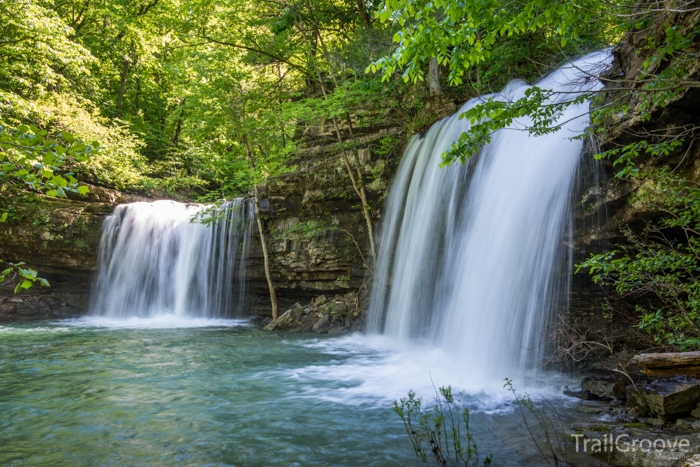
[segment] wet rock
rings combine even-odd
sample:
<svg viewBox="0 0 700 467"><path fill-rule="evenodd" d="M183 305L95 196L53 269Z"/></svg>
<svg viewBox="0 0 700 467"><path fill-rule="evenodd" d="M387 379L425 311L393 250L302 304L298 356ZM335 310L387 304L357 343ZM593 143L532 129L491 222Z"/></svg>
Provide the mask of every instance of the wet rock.
<svg viewBox="0 0 700 467"><path fill-rule="evenodd" d="M277 329L284 329L289 327L292 323L293 319L292 317L293 309L289 309L284 313L276 319L270 322L264 329L270 331Z"/></svg>
<svg viewBox="0 0 700 467"><path fill-rule="evenodd" d="M697 407L690 412L691 416L695 418L700 419L700 407Z"/></svg>
<svg viewBox="0 0 700 467"><path fill-rule="evenodd" d="M597 400L598 397L585 390L572 390L566 385L563 390L563 394L567 396L577 398L583 400Z"/></svg>
<svg viewBox="0 0 700 467"><path fill-rule="evenodd" d="M641 432L624 428L613 432L599 432L591 431L579 435L577 440L579 449L585 446L588 453L605 461L605 465L620 467L678 467L686 465L687 460L700 451L699 437L698 433L690 433L674 431L667 432L656 429ZM596 446L593 440L601 442Z"/></svg>
<svg viewBox="0 0 700 467"><path fill-rule="evenodd" d="M337 334L357 329L361 326L361 315L357 303L357 293L352 292L342 295L338 295L328 298L324 295L315 298L306 305L296 303L274 322L270 322L264 329L268 330L287 330L291 332L308 332Z"/></svg>
<svg viewBox="0 0 700 467"><path fill-rule="evenodd" d="M612 422L578 422L573 425L574 431L581 432L608 432L614 430L618 425Z"/></svg>
<svg viewBox="0 0 700 467"><path fill-rule="evenodd" d="M663 419L656 418L652 418L646 417L648 418L640 418L638 419L640 423L643 423L650 426L659 427L663 427L665 423Z"/></svg>
<svg viewBox="0 0 700 467"><path fill-rule="evenodd" d="M322 314L320 318L313 326L312 330L317 333L322 331L323 326L327 323L329 319L329 315L327 314Z"/></svg>
<svg viewBox="0 0 700 467"><path fill-rule="evenodd" d="M700 381L693 378L679 378L656 380L649 384L641 384L636 387L628 386L627 391L630 404L656 415L662 416L687 413L694 409L700 400Z"/></svg>
<svg viewBox="0 0 700 467"><path fill-rule="evenodd" d="M616 381L611 378L593 377L587 377L582 380L581 386L582 390L586 391L602 399L622 398L624 396L624 392L616 382Z"/></svg>
<svg viewBox="0 0 700 467"><path fill-rule="evenodd" d="M680 418L676 420L676 426L683 429L688 430L692 430L692 426L696 421L697 420L686 418Z"/></svg>
<svg viewBox="0 0 700 467"><path fill-rule="evenodd" d="M315 307L317 307L325 303L327 299L325 295L321 295L312 300L311 304Z"/></svg>
<svg viewBox="0 0 700 467"><path fill-rule="evenodd" d="M584 413L600 415L607 413L609 409L608 405L604 403L595 401L583 401L579 407L579 410Z"/></svg>

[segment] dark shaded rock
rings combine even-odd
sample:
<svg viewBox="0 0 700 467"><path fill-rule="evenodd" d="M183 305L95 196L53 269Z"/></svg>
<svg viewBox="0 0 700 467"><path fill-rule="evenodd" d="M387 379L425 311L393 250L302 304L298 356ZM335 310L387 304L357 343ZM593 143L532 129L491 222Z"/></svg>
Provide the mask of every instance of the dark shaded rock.
<svg viewBox="0 0 700 467"><path fill-rule="evenodd" d="M327 299L325 295L320 295L312 300L311 304L316 307L320 306L321 305L326 302Z"/></svg>
<svg viewBox="0 0 700 467"><path fill-rule="evenodd" d="M292 314L294 310L293 309L289 309L276 319L272 320L264 329L270 331L277 329L284 329L289 327L292 323L293 319Z"/></svg>
<svg viewBox="0 0 700 467"><path fill-rule="evenodd" d="M118 204L138 200L134 197L127 196L115 190L90 185L90 193L85 196L71 193L68 199L50 198L32 193L18 193L12 210L14 214L7 222L0 224L0 258L7 261L26 262L27 266L38 271L38 275L49 280L51 288L35 286L14 296L12 283L0 287L0 321L19 321L73 318L85 314L88 308L91 277L97 266L98 249L102 223ZM0 201L0 212L4 211L2 199Z"/></svg>
<svg viewBox="0 0 700 467"><path fill-rule="evenodd" d="M595 400L599 399L597 396L586 390L572 390L566 385L563 390L563 394L570 397L574 397L583 400Z"/></svg>
<svg viewBox="0 0 700 467"><path fill-rule="evenodd" d="M656 427L660 427L664 426L665 422L663 419L647 417L643 417L638 419L640 423L643 423L647 425Z"/></svg>
<svg viewBox="0 0 700 467"><path fill-rule="evenodd" d="M327 314L322 314L319 320L314 324L312 328L313 332L319 333L323 331L323 326L327 323L329 319L329 315Z"/></svg>
<svg viewBox="0 0 700 467"><path fill-rule="evenodd" d="M631 385L627 387L628 399L631 405L659 416L687 413L694 409L700 400L700 381L692 378L658 379L649 384L638 384L636 388Z"/></svg>
<svg viewBox="0 0 700 467"><path fill-rule="evenodd" d="M624 398L625 395L624 390L613 378L593 377L585 377L581 384L582 391L587 391L596 396L602 399Z"/></svg>

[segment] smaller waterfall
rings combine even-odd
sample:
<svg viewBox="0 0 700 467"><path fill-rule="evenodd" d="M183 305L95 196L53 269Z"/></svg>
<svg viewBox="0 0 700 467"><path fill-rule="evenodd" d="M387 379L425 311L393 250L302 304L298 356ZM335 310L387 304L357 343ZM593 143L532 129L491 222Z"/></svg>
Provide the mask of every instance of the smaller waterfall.
<svg viewBox="0 0 700 467"><path fill-rule="evenodd" d="M254 211L247 200L237 199L213 210L215 220L209 226L191 220L208 207L201 205L190 205L169 201L143 202L121 205L105 220L100 245L98 274L91 296L91 315L115 319L146 318L169 314L179 317L208 318L224 318L242 312L245 289L245 270L254 222Z"/></svg>

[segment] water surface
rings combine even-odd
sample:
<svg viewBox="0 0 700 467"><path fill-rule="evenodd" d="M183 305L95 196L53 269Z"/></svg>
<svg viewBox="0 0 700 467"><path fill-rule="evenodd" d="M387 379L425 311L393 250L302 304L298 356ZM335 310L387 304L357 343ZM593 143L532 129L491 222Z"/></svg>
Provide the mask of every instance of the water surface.
<svg viewBox="0 0 700 467"><path fill-rule="evenodd" d="M188 323L152 320L148 321L114 322L84 319L54 323L15 324L0 326L0 465L93 466L123 465L292 466L427 466L413 455L400 420L391 409L391 401L411 389L430 397L432 383L441 384L450 379L463 381L439 363L444 357L429 349L407 353L357 335L338 339L262 332L243 321L196 321ZM490 388L471 387L477 441L482 452L495 452L497 465L542 465L518 418L509 404L506 391Z"/></svg>

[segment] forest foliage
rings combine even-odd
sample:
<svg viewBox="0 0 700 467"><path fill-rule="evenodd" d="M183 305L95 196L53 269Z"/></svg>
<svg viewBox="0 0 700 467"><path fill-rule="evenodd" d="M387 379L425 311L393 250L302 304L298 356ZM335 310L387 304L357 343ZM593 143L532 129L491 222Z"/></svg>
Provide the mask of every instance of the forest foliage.
<svg viewBox="0 0 700 467"><path fill-rule="evenodd" d="M492 0L387 0L379 3L353 0L0 0L0 175L3 209L14 204L13 190L30 190L46 196L63 196L68 192L85 193L85 182L140 193L212 201L244 193L294 169L294 157L312 135L329 128L342 149L342 156L372 238L372 221L355 142L356 133L366 127L389 120L401 123L408 133L421 129L420 111L429 94L425 83L433 67L444 87L443 99L460 103L473 96L487 96L464 116L472 126L444 155L445 165L472 157L500 129L527 115L534 123L526 130L536 135L557 130L556 117L567 105L593 100L592 126L586 137L596 137L604 151L598 156L613 161L620 177L656 177L665 196L660 200L657 191L639 192L638 203L653 203L664 217L645 231L631 233L626 248L592 258L582 265L594 274L594 279L624 294L653 294L657 307L639 309L639 325L661 344L696 348L700 326L696 305L697 211L687 201L697 188L685 179L646 169L651 159L661 159L689 147L697 136L697 126L686 126L661 134L635 135L622 146L606 146L606 135L629 114L644 122L699 82L691 75L697 62L698 24L696 3L625 0L516 0L506 5ZM638 52L646 57L638 74L631 78L608 74L590 77L608 83L605 89L554 102L552 93L535 87L516 103L487 97L515 77L532 81L573 57L655 30Z"/></svg>

